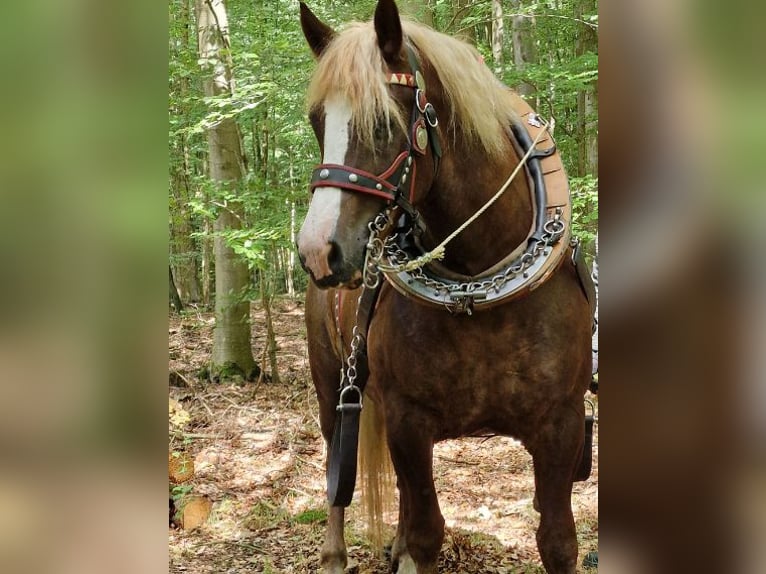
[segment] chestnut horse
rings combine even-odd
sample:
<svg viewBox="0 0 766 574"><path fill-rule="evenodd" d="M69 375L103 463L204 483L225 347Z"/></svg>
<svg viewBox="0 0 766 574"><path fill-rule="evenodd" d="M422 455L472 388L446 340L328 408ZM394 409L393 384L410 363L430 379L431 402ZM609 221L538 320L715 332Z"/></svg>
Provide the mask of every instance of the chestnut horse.
<svg viewBox="0 0 766 574"><path fill-rule="evenodd" d="M301 25L318 63L308 93L309 115L324 161L314 172L311 204L297 241L300 260L312 279L306 298L306 318L311 372L320 405L321 428L328 446L332 441L344 365L348 356L365 269L383 261L370 256L368 245L372 228L383 240L400 219L420 228L417 244L424 250L431 249L467 220L502 186L523 156L508 126L518 119L507 89L496 81L473 47L420 25L401 20L393 0L379 0L372 22L351 24L338 34L301 3ZM536 540L545 569L551 574L575 573L578 549L570 494L584 445L584 396L591 376L591 315L566 241L565 256L535 288L486 308L431 305L384 280L368 327L367 350L369 377L364 396L364 417L370 417L372 431L361 438L387 450L395 471L400 498L398 527L392 550L392 568L401 574L434 574L445 531L433 481L432 450L437 440L491 433L518 438L532 455L540 521ZM449 243L441 263L430 262L424 269L448 269L456 276L479 276L528 242L537 213L530 176L516 178L497 201ZM344 506L331 506L321 558L323 573L342 573L348 560L343 534Z"/></svg>

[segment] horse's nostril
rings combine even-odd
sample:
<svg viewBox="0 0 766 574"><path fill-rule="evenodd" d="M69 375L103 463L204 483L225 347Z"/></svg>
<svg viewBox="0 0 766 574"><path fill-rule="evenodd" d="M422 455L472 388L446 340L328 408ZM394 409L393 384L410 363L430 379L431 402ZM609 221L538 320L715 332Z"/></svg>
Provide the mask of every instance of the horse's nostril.
<svg viewBox="0 0 766 574"><path fill-rule="evenodd" d="M333 274L337 274L341 272L343 267L343 257L341 249L339 245L335 241L331 241L329 244L330 248L327 256L327 260L329 267Z"/></svg>

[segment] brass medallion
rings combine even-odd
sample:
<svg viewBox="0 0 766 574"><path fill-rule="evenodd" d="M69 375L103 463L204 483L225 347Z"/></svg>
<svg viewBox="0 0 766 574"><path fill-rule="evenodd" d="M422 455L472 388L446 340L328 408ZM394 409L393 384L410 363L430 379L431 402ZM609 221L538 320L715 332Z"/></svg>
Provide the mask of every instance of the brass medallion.
<svg viewBox="0 0 766 574"><path fill-rule="evenodd" d="M421 125L416 128L416 143L419 149L423 152L425 152L426 147L428 144L428 138L427 129Z"/></svg>

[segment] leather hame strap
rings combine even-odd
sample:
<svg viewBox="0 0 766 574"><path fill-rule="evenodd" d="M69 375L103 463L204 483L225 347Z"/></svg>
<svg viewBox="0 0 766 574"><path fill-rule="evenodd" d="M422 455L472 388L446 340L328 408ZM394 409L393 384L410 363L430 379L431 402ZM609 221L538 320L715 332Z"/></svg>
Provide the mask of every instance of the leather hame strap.
<svg viewBox="0 0 766 574"><path fill-rule="evenodd" d="M341 397L338 404L335 425L328 458L326 478L327 482L327 495L330 506L348 507L351 503L355 487L357 468L359 424L362 407L362 394L369 378L367 354L367 336L380 291L382 282L379 282L378 286L372 289L364 287L357 309L357 324L361 337L361 344L357 347L356 358L356 375L355 384L358 390L350 389L345 392L341 388Z"/></svg>

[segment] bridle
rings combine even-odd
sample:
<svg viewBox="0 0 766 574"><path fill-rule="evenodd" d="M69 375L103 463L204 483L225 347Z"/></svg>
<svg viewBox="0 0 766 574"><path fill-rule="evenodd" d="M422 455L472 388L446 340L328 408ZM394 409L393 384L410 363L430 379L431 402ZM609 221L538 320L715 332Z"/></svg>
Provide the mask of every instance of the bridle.
<svg viewBox="0 0 766 574"><path fill-rule="evenodd" d="M406 149L396 156L388 168L378 175L350 166L326 163L317 165L312 172L310 187L311 192L320 187L333 187L348 191L385 199L388 207L397 206L407 215L411 225L422 227L422 222L418 213L413 204L416 173L415 159L426 155L428 147L432 150L434 162L434 171L437 171L441 153L441 148L437 130L438 120L434 106L427 99L425 82L413 50L408 44L406 47L411 73L390 73L387 80L388 84L405 86L415 90L415 99L412 108L408 133L408 141Z"/></svg>

